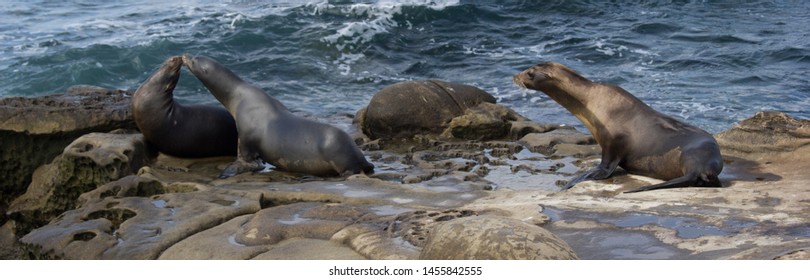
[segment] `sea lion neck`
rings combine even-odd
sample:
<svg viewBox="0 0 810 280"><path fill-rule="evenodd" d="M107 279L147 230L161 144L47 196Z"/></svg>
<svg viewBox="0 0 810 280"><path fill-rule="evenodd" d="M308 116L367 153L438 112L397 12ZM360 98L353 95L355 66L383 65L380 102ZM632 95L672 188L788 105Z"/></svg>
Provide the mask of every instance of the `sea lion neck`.
<svg viewBox="0 0 810 280"><path fill-rule="evenodd" d="M553 81L545 83L538 88L539 89L570 112L582 122L595 138L600 143L600 129L597 129L597 126L603 126L599 119L589 107L590 103L593 98L589 96L593 94L595 85L591 83L587 84L579 82L572 82L556 79Z"/></svg>
<svg viewBox="0 0 810 280"><path fill-rule="evenodd" d="M166 60L163 65L140 85L133 95L133 99L132 106L135 112L140 112L144 108L150 108L150 110L158 110L162 112L166 112L171 111L174 105L173 92L180 78L180 69L182 65L182 60L178 57L173 57Z"/></svg>

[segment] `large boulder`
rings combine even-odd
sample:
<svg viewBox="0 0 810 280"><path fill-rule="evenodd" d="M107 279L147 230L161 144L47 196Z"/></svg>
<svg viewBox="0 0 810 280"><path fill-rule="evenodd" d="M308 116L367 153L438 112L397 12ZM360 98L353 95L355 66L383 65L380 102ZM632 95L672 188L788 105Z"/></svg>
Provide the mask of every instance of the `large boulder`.
<svg viewBox="0 0 810 280"><path fill-rule="evenodd" d="M86 86L76 86L68 89L66 93L37 97L15 97L0 99L0 163L0 211L5 213L9 202L24 192L31 181L31 175L36 168L50 161L56 156L71 142L82 135L92 132L106 132L121 128L135 128L130 108L130 97L125 91ZM5 216L0 216L0 223L6 220Z"/></svg>
<svg viewBox="0 0 810 280"><path fill-rule="evenodd" d="M464 114L465 110L476 106L481 103L496 103L495 97L482 90L472 86L433 80L424 81L409 81L397 83L384 88L373 96L368 106L359 112L356 119L364 133L372 139L383 138L409 137L415 134L441 134L453 118Z"/></svg>

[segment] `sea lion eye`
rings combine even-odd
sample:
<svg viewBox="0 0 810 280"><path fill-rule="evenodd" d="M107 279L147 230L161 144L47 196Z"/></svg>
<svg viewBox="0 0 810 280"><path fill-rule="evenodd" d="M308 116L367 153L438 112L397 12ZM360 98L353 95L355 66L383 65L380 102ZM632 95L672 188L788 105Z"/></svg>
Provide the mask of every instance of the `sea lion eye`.
<svg viewBox="0 0 810 280"><path fill-rule="evenodd" d="M528 79L533 80L534 80L535 76L536 75L532 72L526 72L526 74L525 74Z"/></svg>

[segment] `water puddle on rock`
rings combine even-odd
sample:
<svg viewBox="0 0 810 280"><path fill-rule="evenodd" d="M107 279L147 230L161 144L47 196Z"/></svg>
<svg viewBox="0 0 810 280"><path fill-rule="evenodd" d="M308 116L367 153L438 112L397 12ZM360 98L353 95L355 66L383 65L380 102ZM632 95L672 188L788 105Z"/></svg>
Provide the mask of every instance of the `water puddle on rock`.
<svg viewBox="0 0 810 280"><path fill-rule="evenodd" d="M295 214L291 219L287 220L283 219L279 219L278 222L285 225L293 225L305 223L312 221L312 219L300 217L300 214Z"/></svg>
<svg viewBox="0 0 810 280"><path fill-rule="evenodd" d="M235 234L232 234L228 236L228 243L229 243L238 247L247 247L247 246L243 244L238 242L236 239L236 238Z"/></svg>
<svg viewBox="0 0 810 280"><path fill-rule="evenodd" d="M686 258L688 252L662 242L649 233L635 231L608 229L587 229L589 230L562 228L556 229L552 226L549 230L562 239L570 246L574 249L580 259L601 260L630 260L637 259L642 260L665 259L681 259Z"/></svg>
<svg viewBox="0 0 810 280"><path fill-rule="evenodd" d="M343 193L344 197L357 198L381 197L379 196L383 194L384 193L364 190L359 190L355 189L353 190L349 190Z"/></svg>
<svg viewBox="0 0 810 280"><path fill-rule="evenodd" d="M488 166L490 172L483 178L492 182L497 182L498 187L506 187L517 190L533 190L560 191L559 183L567 181L579 168L572 163L578 159L570 157L558 158L560 159L549 158L542 154L532 152L525 148L508 158L498 158L492 157L487 150L487 153L490 157L491 162Z"/></svg>
<svg viewBox="0 0 810 280"><path fill-rule="evenodd" d="M381 206L377 206L371 207L371 211L373 211L376 215L381 216L398 215L406 212L413 211L413 209L411 208L401 207L390 205L379 205Z"/></svg>
<svg viewBox="0 0 810 280"><path fill-rule="evenodd" d="M547 228L567 242L577 253L581 259L683 259L694 258L689 252L662 242L651 233L644 231L638 228L647 225L651 225L675 230L677 237L684 239L691 239L706 236L726 236L734 233L739 227L751 224L745 221L727 221L724 225L731 228L720 228L705 224L694 218L675 216L668 216L631 212L617 214L611 213L594 213L575 210L564 210L548 207L544 207L543 213L549 216L553 223ZM594 227L568 226L579 221L593 222L599 225Z"/></svg>
<svg viewBox="0 0 810 280"><path fill-rule="evenodd" d="M151 202L155 207L160 208L165 208L166 206L167 201L160 199L156 200L151 201Z"/></svg>

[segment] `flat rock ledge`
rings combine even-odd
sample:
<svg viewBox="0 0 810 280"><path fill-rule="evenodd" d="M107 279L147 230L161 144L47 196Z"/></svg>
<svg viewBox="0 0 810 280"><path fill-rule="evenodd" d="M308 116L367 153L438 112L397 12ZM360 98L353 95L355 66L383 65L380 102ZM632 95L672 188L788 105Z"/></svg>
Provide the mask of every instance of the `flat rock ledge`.
<svg viewBox="0 0 810 280"><path fill-rule="evenodd" d="M808 158L810 154L810 122L774 112L763 112L718 135L727 164L721 177L724 188L685 188L626 194L621 192L658 181L636 175L619 175L606 180L581 183L569 190L560 191L560 186L577 173L598 163L600 151L589 136L561 126L522 122L528 129L511 138L490 138L499 140L465 140L418 135L402 139L357 139L378 170L373 176L357 175L344 178L319 178L269 169L218 180L217 175L233 158L182 159L153 154L134 131L89 134L70 142L52 162L39 168L23 195L16 197L0 231L0 255L6 258L64 259L798 259L807 258L810 241ZM339 127L351 126L349 117L330 118Z"/></svg>

